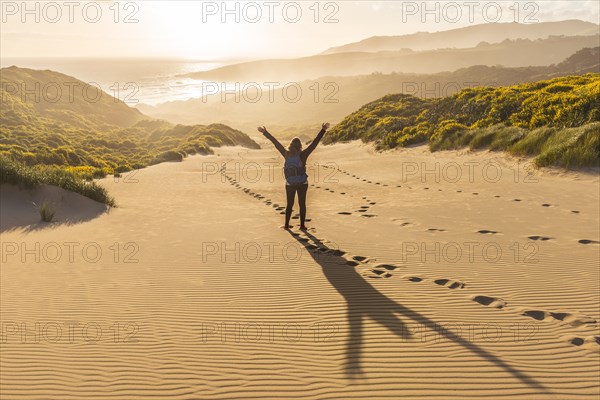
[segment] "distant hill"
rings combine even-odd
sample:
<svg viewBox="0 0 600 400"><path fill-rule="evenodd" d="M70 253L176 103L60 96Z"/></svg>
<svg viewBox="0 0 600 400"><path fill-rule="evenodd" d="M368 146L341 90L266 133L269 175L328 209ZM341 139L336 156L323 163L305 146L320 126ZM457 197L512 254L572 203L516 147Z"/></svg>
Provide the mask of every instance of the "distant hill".
<svg viewBox="0 0 600 400"><path fill-rule="evenodd" d="M345 118L333 128L326 138L326 143L359 139L370 142L376 142L380 148L390 148L428 142L432 150L456 148L468 146L474 149L483 148L508 151L516 155L534 155L538 166L556 165L565 167L598 166L600 146L600 74L587 74L580 76L570 76L506 87L483 87L463 90L451 96L435 99L424 99L404 94L388 95L365 105Z"/></svg>
<svg viewBox="0 0 600 400"><path fill-rule="evenodd" d="M256 149L259 145L242 132L222 124L195 125L191 126L174 125L165 121L154 120L104 92L98 93L94 87L89 89L89 94L83 94L77 87L84 88L84 83L74 78L52 71L39 71L15 67L1 69L0 104L0 156L28 166L53 166L88 179L125 171L165 161L180 161L189 154L204 154L212 152L211 147L227 145L240 145ZM57 84L75 87L73 96L66 92L57 98L55 92L36 97L31 92L26 96L20 94L22 90L32 91L37 85L44 94L44 87L56 89ZM28 85L21 87L22 81ZM97 95L99 100L92 101Z"/></svg>
<svg viewBox="0 0 600 400"><path fill-rule="evenodd" d="M526 39L506 40L496 44L481 43L472 48L456 49L450 48L415 52L411 50L372 52L351 52L312 56L295 59L281 59L254 61L226 66L206 71L190 73L185 76L195 79L219 82L278 82L282 85L288 82L297 82L308 79L315 79L325 76L350 76L377 73L412 73L429 74L455 70L476 65L515 67L542 66L558 63L582 48L598 46L600 38L597 34L592 36L554 36L544 39L530 40Z"/></svg>
<svg viewBox="0 0 600 400"><path fill-rule="evenodd" d="M585 48L577 52L556 66L557 73L565 72L581 74L591 72L600 72L600 47L593 48Z"/></svg>
<svg viewBox="0 0 600 400"><path fill-rule="evenodd" d="M395 51L405 49L411 49L415 51L431 50L445 48L465 48L474 47L481 42L496 43L509 39L526 39L533 40L546 38L550 36L582 36L595 35L599 33L599 25L579 20L567 20L555 22L547 22L531 24L511 23L489 23L436 32L421 32L399 36L377 36L368 38L361 41L327 49L321 54L333 54L347 52L368 52Z"/></svg>
<svg viewBox="0 0 600 400"><path fill-rule="evenodd" d="M272 131L284 136L299 136L307 138L319 130L320 123L326 120L335 123L366 103L391 93L402 93L411 94L421 97L441 97L451 95L464 88L476 86L506 86L567 75L583 74L590 72L600 73L600 47L582 49L558 64L547 66L510 68L498 66L477 65L459 69L453 72L445 72L434 74L413 74L409 73L373 74L348 77L330 76L298 83L304 95L296 102L283 101L281 89L272 94L275 101L271 102L268 95L264 94L260 101L254 103L243 99L237 103L231 95L224 103L218 95L209 97L205 100L199 99L166 103L156 106L138 106L144 113L179 123L206 123L210 121L217 121L235 126L243 130L252 129L259 123L268 124ZM320 89L315 101L316 88Z"/></svg>
<svg viewBox="0 0 600 400"><path fill-rule="evenodd" d="M7 113L20 111L28 113L32 112L41 117L47 118L79 127L96 128L102 125L125 127L130 126L148 117L143 115L139 110L130 107L125 103L102 91L96 86L58 72L47 70L35 70L13 66L0 69L0 83L3 106L8 107L3 111Z"/></svg>

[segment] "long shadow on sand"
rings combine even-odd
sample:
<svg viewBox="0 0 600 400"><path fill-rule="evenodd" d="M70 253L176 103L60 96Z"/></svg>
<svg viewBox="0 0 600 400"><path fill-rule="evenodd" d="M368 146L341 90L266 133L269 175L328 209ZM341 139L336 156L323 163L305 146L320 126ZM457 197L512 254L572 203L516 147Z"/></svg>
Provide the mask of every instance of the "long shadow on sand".
<svg viewBox="0 0 600 400"><path fill-rule="evenodd" d="M361 351L363 340L363 320L368 317L384 326L396 335L408 340L411 336L406 324L399 317L405 317L417 323L434 331L439 331L439 324L425 316L404 306L382 294L362 277L355 268L347 266L346 261L340 254L339 250L330 248L312 234L305 232L306 237L294 233L290 234L306 248L311 256L321 267L326 278L337 291L343 296L347 303L347 315L350 331L346 346L346 361L345 370L347 378L352 379L361 376ZM528 386L546 394L550 393L541 383L482 348L449 330L445 330L445 337L487 361L496 365Z"/></svg>

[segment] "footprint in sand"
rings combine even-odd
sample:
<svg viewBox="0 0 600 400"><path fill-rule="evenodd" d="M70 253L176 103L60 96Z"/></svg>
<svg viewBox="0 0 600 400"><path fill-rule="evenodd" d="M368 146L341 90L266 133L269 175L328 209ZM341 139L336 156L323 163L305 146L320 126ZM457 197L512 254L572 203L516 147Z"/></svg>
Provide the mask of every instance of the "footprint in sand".
<svg viewBox="0 0 600 400"><path fill-rule="evenodd" d="M438 279L433 282L438 285L447 287L451 289L456 289L460 288L461 289L465 287L465 285L463 282L451 280L449 279Z"/></svg>
<svg viewBox="0 0 600 400"><path fill-rule="evenodd" d="M547 315L547 313L543 311L533 310L527 310L529 311L525 311L521 314L523 315L534 319L540 321L545 319Z"/></svg>
<svg viewBox="0 0 600 400"><path fill-rule="evenodd" d="M554 320L564 322L574 327L578 327L584 325L596 326L597 322L596 320L592 318L587 316L564 312L551 312L539 310L526 310L521 314L539 321L548 320Z"/></svg>
<svg viewBox="0 0 600 400"><path fill-rule="evenodd" d="M578 214L581 212L577 210L571 210L571 213Z"/></svg>
<svg viewBox="0 0 600 400"><path fill-rule="evenodd" d="M584 344L584 339L577 337L570 339L570 343L576 346L580 346Z"/></svg>
<svg viewBox="0 0 600 400"><path fill-rule="evenodd" d="M431 228L427 229L427 231L436 232L436 231L439 232L446 232L446 230L445 229L435 228Z"/></svg>
<svg viewBox="0 0 600 400"><path fill-rule="evenodd" d="M411 282L422 282L424 279L420 277L414 276L409 276L405 277L405 279Z"/></svg>
<svg viewBox="0 0 600 400"><path fill-rule="evenodd" d="M405 220L401 219L395 219L395 218L391 220L396 223L397 223L402 227L408 226L413 224L409 222L402 222Z"/></svg>
<svg viewBox="0 0 600 400"><path fill-rule="evenodd" d="M343 215L350 215L353 213L349 212L338 212L338 214Z"/></svg>
<svg viewBox="0 0 600 400"><path fill-rule="evenodd" d="M593 346L594 345L600 345L600 336L589 336L584 338L576 337L572 337L568 339L569 343L576 346L589 345Z"/></svg>
<svg viewBox="0 0 600 400"><path fill-rule="evenodd" d="M544 207L552 207L552 205L547 203L545 203L540 206Z"/></svg>
<svg viewBox="0 0 600 400"><path fill-rule="evenodd" d="M583 325L587 325L596 326L597 322L596 320L590 317L583 315L578 315L570 313L562 312L550 312L550 316L557 320L565 322L572 326L577 327Z"/></svg>
<svg viewBox="0 0 600 400"><path fill-rule="evenodd" d="M528 236L528 239L538 241L546 241L552 239L551 237L542 236L534 235L532 236Z"/></svg>
<svg viewBox="0 0 600 400"><path fill-rule="evenodd" d="M484 234L495 234L499 233L497 231L487 230L484 229L482 230L477 231L477 233Z"/></svg>
<svg viewBox="0 0 600 400"><path fill-rule="evenodd" d="M398 268L397 266L389 264L378 264L380 265L376 265L375 268L379 268L380 269L382 268L389 271L392 271Z"/></svg>
<svg viewBox="0 0 600 400"><path fill-rule="evenodd" d="M513 199L513 201L518 202L522 201L520 200L522 199Z"/></svg>
<svg viewBox="0 0 600 400"><path fill-rule="evenodd" d="M376 215L372 214L363 214L361 215L362 217L371 218L376 217Z"/></svg>
<svg viewBox="0 0 600 400"><path fill-rule="evenodd" d="M500 298L491 297L482 295L478 295L471 298L473 302L474 301L482 305L500 309L504 308L507 304L507 302Z"/></svg>
<svg viewBox="0 0 600 400"><path fill-rule="evenodd" d="M377 275L373 276L370 277L378 277L389 278L393 276L389 271L393 271L398 267L390 264L381 264L377 265L368 271Z"/></svg>
<svg viewBox="0 0 600 400"><path fill-rule="evenodd" d="M393 275L389 273L387 273L384 271L372 269L372 270L369 271L376 275L367 275L367 277L372 278L389 278Z"/></svg>
<svg viewBox="0 0 600 400"><path fill-rule="evenodd" d="M586 245L589 244L599 244L600 242L598 241L586 239L580 239L582 240L578 240L578 243Z"/></svg>

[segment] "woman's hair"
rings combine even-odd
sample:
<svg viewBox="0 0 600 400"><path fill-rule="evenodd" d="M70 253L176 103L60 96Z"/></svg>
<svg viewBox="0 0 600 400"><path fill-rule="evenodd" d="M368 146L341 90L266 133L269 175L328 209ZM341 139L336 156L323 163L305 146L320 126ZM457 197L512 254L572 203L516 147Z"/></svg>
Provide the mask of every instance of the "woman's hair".
<svg viewBox="0 0 600 400"><path fill-rule="evenodd" d="M296 155L300 153L302 149L302 144L301 140L297 137L296 137L291 140L291 141L288 147L288 154L292 155Z"/></svg>

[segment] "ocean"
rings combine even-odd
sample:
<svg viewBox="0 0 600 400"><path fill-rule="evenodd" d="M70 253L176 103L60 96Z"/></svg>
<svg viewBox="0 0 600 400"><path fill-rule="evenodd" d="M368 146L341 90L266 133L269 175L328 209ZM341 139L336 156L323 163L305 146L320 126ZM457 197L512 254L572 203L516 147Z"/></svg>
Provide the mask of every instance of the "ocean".
<svg viewBox="0 0 600 400"><path fill-rule="evenodd" d="M179 76L192 72L209 70L224 65L230 62L222 62L174 59L91 59L39 58L2 58L0 67L15 66L36 69L48 69L68 75L90 84L98 84L106 92L124 101L129 105L144 104L155 105L164 102L202 97L202 81Z"/></svg>

